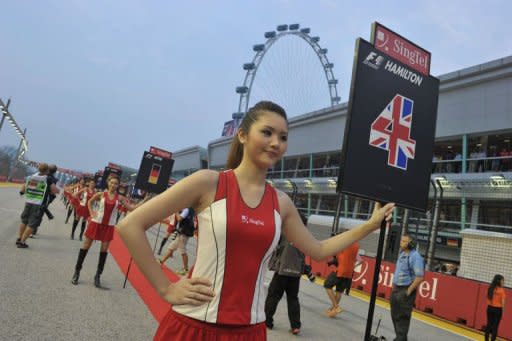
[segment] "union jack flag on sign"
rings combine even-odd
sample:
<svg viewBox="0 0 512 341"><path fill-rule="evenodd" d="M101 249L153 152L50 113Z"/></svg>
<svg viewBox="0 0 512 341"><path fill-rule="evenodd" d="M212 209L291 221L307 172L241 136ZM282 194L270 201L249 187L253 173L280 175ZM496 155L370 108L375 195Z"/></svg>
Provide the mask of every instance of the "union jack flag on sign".
<svg viewBox="0 0 512 341"><path fill-rule="evenodd" d="M407 170L407 165L408 159L415 159L415 151L416 141L410 138L411 125L413 114L413 107L414 101L397 93L392 100L384 109L371 125L369 145L388 151L388 165L394 167Z"/></svg>

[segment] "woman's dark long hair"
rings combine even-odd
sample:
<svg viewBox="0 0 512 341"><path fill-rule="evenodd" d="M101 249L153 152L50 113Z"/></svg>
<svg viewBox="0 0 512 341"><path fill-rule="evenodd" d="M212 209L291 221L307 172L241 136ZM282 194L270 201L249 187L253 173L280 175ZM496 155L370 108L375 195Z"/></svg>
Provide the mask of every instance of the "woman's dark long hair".
<svg viewBox="0 0 512 341"><path fill-rule="evenodd" d="M260 101L253 106L245 115L240 125L239 130L242 130L243 133L247 135L253 123L257 121L262 114L266 112L272 112L277 114L284 118L287 122L287 116L285 111L282 107L275 103L268 101ZM230 150L228 156L226 165L226 169L232 169L236 168L240 164L243 157L243 146L240 142L237 134L235 134L232 141Z"/></svg>
<svg viewBox="0 0 512 341"><path fill-rule="evenodd" d="M504 278L502 275L498 274L496 274L493 279L488 289L488 291L487 296L489 300L492 300L494 293L494 291L497 286L501 286L501 283Z"/></svg>

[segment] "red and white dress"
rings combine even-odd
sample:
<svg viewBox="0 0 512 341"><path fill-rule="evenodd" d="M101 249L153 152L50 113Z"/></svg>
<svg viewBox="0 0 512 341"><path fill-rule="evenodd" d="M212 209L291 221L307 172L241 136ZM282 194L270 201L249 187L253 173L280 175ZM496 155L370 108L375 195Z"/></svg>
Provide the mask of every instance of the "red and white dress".
<svg viewBox="0 0 512 341"><path fill-rule="evenodd" d="M172 233L174 231L176 224L176 214L172 214L170 217L163 221L165 221L167 225L167 231L168 233Z"/></svg>
<svg viewBox="0 0 512 341"><path fill-rule="evenodd" d="M117 207L119 213L124 214L122 213L126 214L128 210L126 206L120 201L119 202L119 203Z"/></svg>
<svg viewBox="0 0 512 341"><path fill-rule="evenodd" d="M91 199L95 192L96 191L92 190L86 189L85 191L81 193L79 200L79 204L76 209L76 215L85 219L89 217L90 213L87 204L90 199Z"/></svg>
<svg viewBox="0 0 512 341"><path fill-rule="evenodd" d="M77 209L79 205L80 205L79 200L76 195L82 188L80 185L73 187L71 198L71 204L76 212Z"/></svg>
<svg viewBox="0 0 512 341"><path fill-rule="evenodd" d="M97 204L96 217L90 217L85 235L89 239L107 242L112 240L117 216L117 208L119 201L119 197L117 192L111 200L106 190Z"/></svg>
<svg viewBox="0 0 512 341"><path fill-rule="evenodd" d="M200 334L205 337L220 328L220 335L230 335L233 339L235 331L245 340L260 340L266 337L264 303L267 295L264 280L268 262L279 240L281 232L281 218L276 190L267 183L264 194L258 206L254 208L248 207L242 199L236 177L232 169L220 173L214 202L207 208L198 214L198 222L199 230L196 262L189 276L207 278L211 281L215 295L212 301L200 306L184 305L174 306L161 323L154 340L183 339L201 339ZM181 330L178 335L175 330Z"/></svg>
<svg viewBox="0 0 512 341"><path fill-rule="evenodd" d="M66 188L64 191L64 195L67 201L68 199L69 203L71 201L70 196L71 198L71 194Z"/></svg>

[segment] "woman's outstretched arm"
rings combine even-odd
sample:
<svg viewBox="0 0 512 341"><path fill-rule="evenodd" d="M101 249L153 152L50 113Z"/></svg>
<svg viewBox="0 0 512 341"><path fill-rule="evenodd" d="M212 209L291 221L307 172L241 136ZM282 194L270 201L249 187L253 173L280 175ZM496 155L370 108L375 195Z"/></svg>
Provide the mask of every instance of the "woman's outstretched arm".
<svg viewBox="0 0 512 341"><path fill-rule="evenodd" d="M317 240L304 225L301 220L297 210L290 198L285 194L279 191L279 202L283 221L282 226L283 233L291 243L307 255L309 255L315 260L322 260L330 256L335 255L356 241L360 240L372 232L380 228L382 222L385 218L388 222L391 218L394 207L392 203L382 206L379 203L375 203L375 207L371 218L366 222L343 233L321 241Z"/></svg>

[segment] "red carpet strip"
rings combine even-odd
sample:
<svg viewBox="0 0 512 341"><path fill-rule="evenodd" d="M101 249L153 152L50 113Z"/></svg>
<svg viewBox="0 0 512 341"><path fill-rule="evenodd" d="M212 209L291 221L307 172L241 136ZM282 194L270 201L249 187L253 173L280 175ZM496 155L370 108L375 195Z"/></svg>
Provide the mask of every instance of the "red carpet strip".
<svg viewBox="0 0 512 341"><path fill-rule="evenodd" d="M132 261L129 274L128 279L132 286L135 289L146 305L155 319L160 322L170 308L170 304L165 301L159 296L157 292L145 278L136 264ZM130 260L129 252L121 239L116 232L109 248L110 252L114 258L123 274L126 275ZM165 266L163 268L165 274L172 282L176 282L180 278Z"/></svg>

